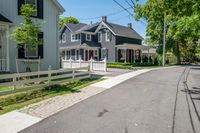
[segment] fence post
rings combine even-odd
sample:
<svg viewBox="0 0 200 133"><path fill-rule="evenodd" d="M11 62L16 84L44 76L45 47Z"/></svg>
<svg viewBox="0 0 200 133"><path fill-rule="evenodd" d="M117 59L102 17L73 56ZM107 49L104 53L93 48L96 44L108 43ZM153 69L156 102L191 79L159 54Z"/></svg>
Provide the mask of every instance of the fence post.
<svg viewBox="0 0 200 133"><path fill-rule="evenodd" d="M93 69L93 58L91 56L90 64L91 62L90 67L92 71Z"/></svg>
<svg viewBox="0 0 200 133"><path fill-rule="evenodd" d="M16 80L16 76L14 76L13 79L13 84L14 82L13 89L14 90L16 90L16 85L15 84Z"/></svg>
<svg viewBox="0 0 200 133"><path fill-rule="evenodd" d="M107 72L107 57L105 57L104 62L104 71Z"/></svg>
<svg viewBox="0 0 200 133"><path fill-rule="evenodd" d="M70 68L72 68L72 58L70 56L70 61L69 59L70 64Z"/></svg>
<svg viewBox="0 0 200 133"><path fill-rule="evenodd" d="M81 58L79 58L79 66L81 69Z"/></svg>
<svg viewBox="0 0 200 133"><path fill-rule="evenodd" d="M48 71L48 86L50 86L51 78L51 66L49 66Z"/></svg>

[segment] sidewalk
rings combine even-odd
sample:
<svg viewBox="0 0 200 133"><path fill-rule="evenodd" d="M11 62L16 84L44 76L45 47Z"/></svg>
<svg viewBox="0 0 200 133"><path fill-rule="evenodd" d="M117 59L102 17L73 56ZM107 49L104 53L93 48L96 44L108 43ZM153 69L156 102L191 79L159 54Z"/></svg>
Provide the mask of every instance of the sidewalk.
<svg viewBox="0 0 200 133"><path fill-rule="evenodd" d="M142 70L134 71L120 75L114 77L110 77L110 78L94 84L87 87L81 90L77 93L69 94L61 96L59 96L49 99L43 101L29 106L17 111L14 111L1 116L0 117L0 131L4 131L4 133L14 133L24 129L38 122L43 119L48 117L56 113L74 105L75 104L80 102L90 97L98 94L119 84L129 79L139 75L147 72L152 70L154 69L144 69Z"/></svg>

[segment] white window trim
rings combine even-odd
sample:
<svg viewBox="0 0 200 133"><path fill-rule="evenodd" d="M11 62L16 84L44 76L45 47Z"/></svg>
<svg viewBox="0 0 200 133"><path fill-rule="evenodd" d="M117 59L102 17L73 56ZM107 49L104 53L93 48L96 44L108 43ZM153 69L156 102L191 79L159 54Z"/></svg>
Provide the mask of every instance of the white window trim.
<svg viewBox="0 0 200 133"><path fill-rule="evenodd" d="M86 41L91 41L91 34L88 34L86 32ZM88 36L89 35L89 39L87 38Z"/></svg>
<svg viewBox="0 0 200 133"><path fill-rule="evenodd" d="M94 57L98 57L98 50L94 50Z"/></svg>
<svg viewBox="0 0 200 133"><path fill-rule="evenodd" d="M98 32L98 42L102 42L102 32ZM99 38L99 36L100 36L100 37Z"/></svg>
<svg viewBox="0 0 200 133"><path fill-rule="evenodd" d="M31 15L36 17L38 15L37 10L38 12L37 6L38 2L37 4L37 0L35 0L35 7L36 11L34 15ZM27 0L25 0L25 3L28 4L30 3L27 3Z"/></svg>
<svg viewBox="0 0 200 133"><path fill-rule="evenodd" d="M106 41L109 42L110 42L110 36L108 39L108 33L111 31L107 30L106 31Z"/></svg>
<svg viewBox="0 0 200 133"><path fill-rule="evenodd" d="M81 39L81 35L79 34L78 34L71 33L71 42L75 42L80 40L78 36L76 40L76 35L79 35ZM74 39L73 37L74 35Z"/></svg>
<svg viewBox="0 0 200 133"><path fill-rule="evenodd" d="M63 32L62 37L62 43L66 43L66 39L67 41L66 37L67 37L65 32L64 34Z"/></svg>
<svg viewBox="0 0 200 133"><path fill-rule="evenodd" d="M38 57L38 44L36 47L36 56L28 56L26 50L27 45L25 45L25 58L31 58L29 57L33 58Z"/></svg>

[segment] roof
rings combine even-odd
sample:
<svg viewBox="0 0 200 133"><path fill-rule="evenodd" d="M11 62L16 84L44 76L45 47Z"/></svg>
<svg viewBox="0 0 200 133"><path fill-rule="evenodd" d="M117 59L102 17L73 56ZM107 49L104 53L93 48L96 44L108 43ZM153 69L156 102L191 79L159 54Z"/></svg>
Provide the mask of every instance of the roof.
<svg viewBox="0 0 200 133"><path fill-rule="evenodd" d="M117 36L125 37L130 38L138 39L143 40L143 37L138 34L133 28L131 28L124 26L112 23L106 22L108 23L100 22L102 23L97 23L90 25L85 24L81 23L79 24L65 23L69 29L73 32L96 32L96 31L99 27L99 26L103 24L103 25L107 26L107 28L111 30L111 32Z"/></svg>
<svg viewBox="0 0 200 133"><path fill-rule="evenodd" d="M0 15L0 21L5 22L12 23L12 21L11 21L5 17L1 14Z"/></svg>
<svg viewBox="0 0 200 133"><path fill-rule="evenodd" d="M106 23L109 28L116 34L116 36L128 37L129 38L134 38L143 40L143 37L138 34L134 29L124 26L116 24L110 23L106 22L108 23Z"/></svg>
<svg viewBox="0 0 200 133"><path fill-rule="evenodd" d="M65 24L69 29L70 30L73 32L76 32L77 31L87 25L82 23L77 24L69 23L65 23Z"/></svg>
<svg viewBox="0 0 200 133"><path fill-rule="evenodd" d="M59 9L61 13L65 12L65 10L61 4L56 0L52 0L54 3Z"/></svg>
<svg viewBox="0 0 200 133"><path fill-rule="evenodd" d="M150 47L148 46L140 45L136 44L124 43L122 44L117 45L114 47L121 48L126 49L124 48L131 49L136 49L149 50Z"/></svg>

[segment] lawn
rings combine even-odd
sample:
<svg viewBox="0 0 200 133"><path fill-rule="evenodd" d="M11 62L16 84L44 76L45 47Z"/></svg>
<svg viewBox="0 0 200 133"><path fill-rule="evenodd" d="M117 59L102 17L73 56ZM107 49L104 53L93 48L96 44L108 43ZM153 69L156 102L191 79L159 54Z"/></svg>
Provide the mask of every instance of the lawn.
<svg viewBox="0 0 200 133"><path fill-rule="evenodd" d="M152 63L107 63L107 67L109 68L113 68L126 69L136 70L140 69L144 69L159 68L164 66L153 65ZM165 65L165 67L171 66L169 65Z"/></svg>
<svg viewBox="0 0 200 133"><path fill-rule="evenodd" d="M57 96L66 94L78 92L81 89L92 84L104 80L102 79L86 79L84 80L77 80L72 82L64 83L60 85L55 85L49 88L50 87L43 88L45 89L40 89L32 90L15 94L11 95L5 96L0 97L0 114L3 114L14 110L19 109L26 106L43 100Z"/></svg>

